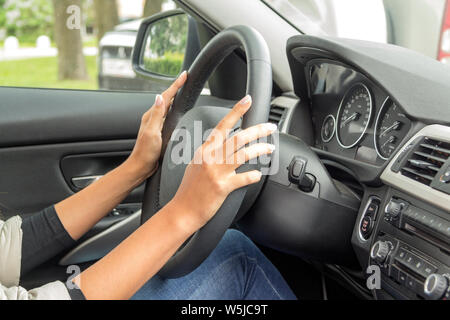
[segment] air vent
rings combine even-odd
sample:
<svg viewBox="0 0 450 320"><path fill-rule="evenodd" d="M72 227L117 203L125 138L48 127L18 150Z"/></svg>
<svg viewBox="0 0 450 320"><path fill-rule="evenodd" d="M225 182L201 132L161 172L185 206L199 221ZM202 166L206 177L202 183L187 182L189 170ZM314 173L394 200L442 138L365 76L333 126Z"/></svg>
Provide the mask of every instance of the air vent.
<svg viewBox="0 0 450 320"><path fill-rule="evenodd" d="M450 155L450 143L445 142L429 138L424 138L418 145L401 169L401 174L423 184L430 186L435 177L441 168L448 159Z"/></svg>
<svg viewBox="0 0 450 320"><path fill-rule="evenodd" d="M271 105L271 107L269 117L269 122L278 125L280 128L285 118L286 112L286 108L275 105Z"/></svg>

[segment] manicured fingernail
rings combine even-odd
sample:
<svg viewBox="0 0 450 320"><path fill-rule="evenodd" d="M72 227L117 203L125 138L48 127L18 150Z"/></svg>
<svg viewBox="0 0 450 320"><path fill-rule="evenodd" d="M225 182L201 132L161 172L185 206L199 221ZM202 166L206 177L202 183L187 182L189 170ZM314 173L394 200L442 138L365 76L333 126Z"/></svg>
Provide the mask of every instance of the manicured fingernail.
<svg viewBox="0 0 450 320"><path fill-rule="evenodd" d="M246 95L239 103L239 104L244 105L246 105L252 102L252 99L250 95Z"/></svg>
<svg viewBox="0 0 450 320"><path fill-rule="evenodd" d="M262 173L259 171L253 171L251 172L252 178L254 178L256 180L260 179L262 177Z"/></svg>
<svg viewBox="0 0 450 320"><path fill-rule="evenodd" d="M270 151L271 152L272 152L276 149L275 145L271 144L269 144L268 147Z"/></svg>
<svg viewBox="0 0 450 320"><path fill-rule="evenodd" d="M185 77L187 73L187 71L186 70L182 72L178 78L179 79L181 79Z"/></svg>
<svg viewBox="0 0 450 320"><path fill-rule="evenodd" d="M159 106L158 107L163 105L163 100L162 96L158 94L155 99L155 106Z"/></svg>
<svg viewBox="0 0 450 320"><path fill-rule="evenodd" d="M276 124L270 123L265 123L264 125L267 130L271 132L275 132L278 128Z"/></svg>

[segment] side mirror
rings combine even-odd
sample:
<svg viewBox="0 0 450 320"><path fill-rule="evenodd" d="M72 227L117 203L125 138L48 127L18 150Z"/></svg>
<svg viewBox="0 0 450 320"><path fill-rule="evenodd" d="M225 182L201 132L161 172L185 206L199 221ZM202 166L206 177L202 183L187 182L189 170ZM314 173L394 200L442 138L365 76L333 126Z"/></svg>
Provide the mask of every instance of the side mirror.
<svg viewBox="0 0 450 320"><path fill-rule="evenodd" d="M161 80L167 80L175 78L181 72L184 67L185 57L188 44L188 35L190 31L190 23L188 15L181 10L172 10L155 15L143 21L138 32L132 58L133 68L138 75L149 78L158 78Z"/></svg>

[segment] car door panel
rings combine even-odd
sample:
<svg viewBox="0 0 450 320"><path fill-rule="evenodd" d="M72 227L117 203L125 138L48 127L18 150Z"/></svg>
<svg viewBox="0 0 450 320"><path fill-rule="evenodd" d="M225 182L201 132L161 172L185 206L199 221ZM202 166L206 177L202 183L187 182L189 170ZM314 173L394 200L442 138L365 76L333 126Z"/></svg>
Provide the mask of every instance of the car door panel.
<svg viewBox="0 0 450 320"><path fill-rule="evenodd" d="M123 152L132 150L135 140L119 140L65 143L19 147L0 148L0 206L1 214L6 217L20 213L30 213L35 212L64 199L74 193L64 176L60 164L62 159L68 156L73 155L113 152Z"/></svg>
<svg viewBox="0 0 450 320"><path fill-rule="evenodd" d="M156 93L142 93L91 91L39 89L13 88L1 87L0 92L0 147L23 146L72 142L129 139L134 139L138 131L141 115L153 104Z"/></svg>
<svg viewBox="0 0 450 320"><path fill-rule="evenodd" d="M153 103L156 93L90 91L14 88L0 87L0 219L5 219L19 213L24 215L31 214L66 198L81 190L83 186L75 186L73 179L104 175L122 163L132 151L142 115ZM140 210L144 188L143 184L130 194L115 210L102 220L79 241L76 246L60 263L82 262L100 258L138 227L140 219ZM223 107L231 107L235 102L202 95L196 105L215 105Z"/></svg>

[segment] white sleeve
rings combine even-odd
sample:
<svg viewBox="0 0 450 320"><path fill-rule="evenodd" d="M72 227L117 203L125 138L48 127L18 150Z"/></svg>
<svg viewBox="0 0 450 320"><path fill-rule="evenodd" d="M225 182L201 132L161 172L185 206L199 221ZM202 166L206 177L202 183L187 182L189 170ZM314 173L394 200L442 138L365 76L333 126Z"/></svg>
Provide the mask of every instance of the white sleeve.
<svg viewBox="0 0 450 320"><path fill-rule="evenodd" d="M0 284L10 287L19 285L21 268L21 260L22 240L23 234L21 228L22 220L19 216L15 216L4 222L0 220Z"/></svg>
<svg viewBox="0 0 450 320"><path fill-rule="evenodd" d="M5 287L0 284L0 300L72 300L65 285L61 281L57 281L45 285L41 287L27 291L25 288L18 286L11 287L9 288Z"/></svg>
<svg viewBox="0 0 450 320"><path fill-rule="evenodd" d="M73 297L76 299L85 299L80 290L72 290L70 295L67 288L62 282L58 281L47 284L39 288L28 290L19 286L21 270L22 248L23 233L22 230L22 220L20 216L16 216L9 219L5 222L0 219L0 300L69 300Z"/></svg>

